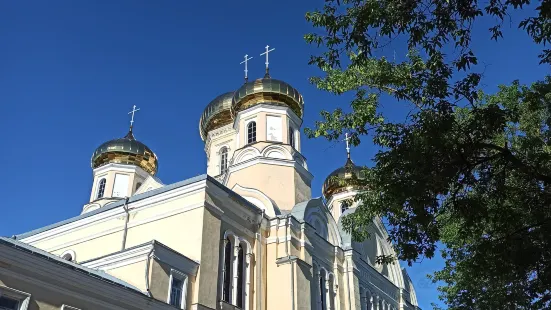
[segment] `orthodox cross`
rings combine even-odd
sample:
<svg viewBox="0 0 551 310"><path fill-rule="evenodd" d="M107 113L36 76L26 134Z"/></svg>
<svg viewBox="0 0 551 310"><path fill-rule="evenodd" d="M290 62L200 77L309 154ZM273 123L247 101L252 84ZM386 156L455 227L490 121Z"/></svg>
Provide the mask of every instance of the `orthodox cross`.
<svg viewBox="0 0 551 310"><path fill-rule="evenodd" d="M130 123L130 129L132 130L134 119L135 112L139 111L141 109L136 109L136 105L134 105L133 108L134 109L127 114L132 114L131 120Z"/></svg>
<svg viewBox="0 0 551 310"><path fill-rule="evenodd" d="M244 68L245 76L245 82L249 81L248 80L248 60L250 60L254 57L250 57L250 59L247 54L244 57L244 61L243 61L239 64L245 64L245 70Z"/></svg>
<svg viewBox="0 0 551 310"><path fill-rule="evenodd" d="M350 158L350 147L349 142L351 138L348 133L345 133L346 151L347 149L347 157Z"/></svg>
<svg viewBox="0 0 551 310"><path fill-rule="evenodd" d="M266 72L265 77L268 78L269 78L269 52L271 52L275 50L275 48L269 49L269 45L268 45L265 47L266 51L259 56L266 55L266 63L265 61L266 68Z"/></svg>

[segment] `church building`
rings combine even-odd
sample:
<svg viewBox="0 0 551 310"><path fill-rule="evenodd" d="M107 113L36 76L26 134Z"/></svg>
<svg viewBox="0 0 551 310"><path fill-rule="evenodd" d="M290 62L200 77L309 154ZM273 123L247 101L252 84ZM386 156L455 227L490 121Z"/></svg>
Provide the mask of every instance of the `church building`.
<svg viewBox="0 0 551 310"><path fill-rule="evenodd" d="M267 69L265 76L215 97L206 107L199 121L199 133L203 141L207 163L206 174L171 184L164 184L156 175L159 163L155 152L136 138L132 125L122 138L105 142L92 153L91 164L93 180L89 201L78 216L16 236L0 238L0 310L45 309L177 309L200 310L419 310L412 281L398 263L383 265L375 263L378 255L393 255L394 251L382 221L377 218L369 227L371 238L357 243L342 227L342 217L355 211L354 195L360 190L361 169L343 155L343 165L326 178L323 188L323 197L312 197L312 173L302 152L301 130L305 103L299 91L284 81L272 78Z"/></svg>

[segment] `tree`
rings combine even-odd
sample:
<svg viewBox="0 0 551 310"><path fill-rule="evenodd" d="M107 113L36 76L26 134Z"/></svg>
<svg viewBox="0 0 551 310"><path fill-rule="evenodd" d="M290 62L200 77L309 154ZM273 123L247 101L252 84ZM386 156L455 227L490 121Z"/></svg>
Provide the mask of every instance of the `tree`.
<svg viewBox="0 0 551 310"><path fill-rule="evenodd" d="M471 47L471 37L478 19L489 16L497 21L489 30L488 39L499 40L502 36L501 27L511 10L520 10L531 4L529 0L490 0L485 4L470 0L327 0L322 10L307 13L306 17L321 33L305 35L306 41L321 48L322 53L312 56L310 63L320 68L324 75L311 79L320 89L337 94L354 92L350 114L338 109L332 112L322 111L322 121L316 122L315 128L305 130L308 136L339 140L344 131L352 133L352 143L358 145L367 134L380 149L373 159L374 166L366 169L365 190L356 196L361 203L356 212L344 218L344 226L357 239L367 238L366 227L376 215L388 220L390 241L396 246L397 257L379 257L379 262L388 263L396 258L412 263L424 257L433 258L439 241L446 247L441 251L447 265L431 277L440 282L441 299L452 309L551 309L551 76L527 87L516 81L493 94L483 94L479 85L482 78L475 51ZM551 51L544 46L551 41L551 0L537 2L532 16L521 21L518 26L543 48L538 61L546 67L551 63ZM412 108L403 122L388 121L379 107L381 98L397 100ZM395 42L405 42L408 52L406 61L397 62L380 55L384 47Z"/></svg>

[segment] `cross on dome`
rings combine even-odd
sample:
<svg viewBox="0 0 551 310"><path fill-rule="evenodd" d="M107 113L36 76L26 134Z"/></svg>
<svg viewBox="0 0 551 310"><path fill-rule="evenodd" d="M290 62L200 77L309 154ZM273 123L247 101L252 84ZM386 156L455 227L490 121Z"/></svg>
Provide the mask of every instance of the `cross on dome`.
<svg viewBox="0 0 551 310"><path fill-rule="evenodd" d="M245 70L244 68L245 78L245 84L248 80L248 60L250 60L254 57L247 57L250 56L246 54L244 57L244 61L243 61L239 64L245 64Z"/></svg>
<svg viewBox="0 0 551 310"><path fill-rule="evenodd" d="M130 124L130 131L132 131L134 121L134 117L135 113L136 112L140 110L139 108L137 109L136 110L136 105L134 105L132 111L131 111L127 114L132 114Z"/></svg>
<svg viewBox="0 0 551 310"><path fill-rule="evenodd" d="M275 48L270 49L268 44L265 48L266 50L265 52L260 54L260 56L265 55L266 57L266 61L265 63L266 67L266 71L265 78L269 78L269 53L275 50Z"/></svg>
<svg viewBox="0 0 551 310"><path fill-rule="evenodd" d="M347 156L349 160L350 158L350 146L349 142L351 138L348 133L345 133L345 138L346 146Z"/></svg>

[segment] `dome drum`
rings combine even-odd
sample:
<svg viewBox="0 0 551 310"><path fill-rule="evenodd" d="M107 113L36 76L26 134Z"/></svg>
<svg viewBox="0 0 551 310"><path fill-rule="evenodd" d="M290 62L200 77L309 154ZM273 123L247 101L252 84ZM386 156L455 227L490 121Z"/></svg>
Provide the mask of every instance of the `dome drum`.
<svg viewBox="0 0 551 310"><path fill-rule="evenodd" d="M231 123L233 119L230 111L232 103L233 92L228 92L217 97L207 105L200 119L200 133L202 140L205 140L207 136L209 131L222 127Z"/></svg>
<svg viewBox="0 0 551 310"><path fill-rule="evenodd" d="M245 84L234 93L232 107L232 113L235 117L237 113L255 105L261 104L263 103L290 107L297 116L302 118L304 105L302 95L294 88L288 84L279 80L268 78L263 78Z"/></svg>
<svg viewBox="0 0 551 310"><path fill-rule="evenodd" d="M152 175L156 174L158 167L158 161L156 155L144 144L134 139L132 132L130 131L124 138L112 140L104 143L97 148L93 154L91 164L93 169L112 163L135 165Z"/></svg>

